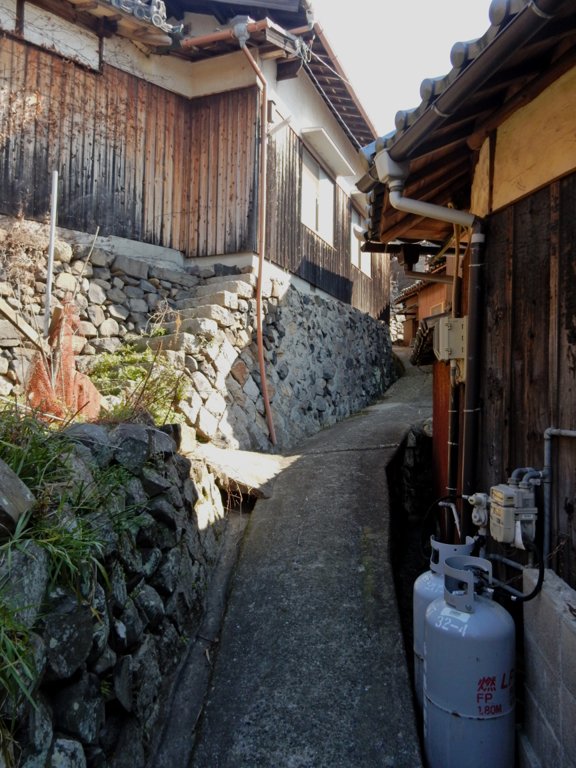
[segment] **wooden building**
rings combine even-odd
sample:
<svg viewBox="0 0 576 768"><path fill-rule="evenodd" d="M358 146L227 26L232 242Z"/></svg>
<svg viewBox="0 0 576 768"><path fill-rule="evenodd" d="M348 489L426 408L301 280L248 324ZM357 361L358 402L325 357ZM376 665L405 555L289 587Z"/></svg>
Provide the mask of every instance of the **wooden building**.
<svg viewBox="0 0 576 768"><path fill-rule="evenodd" d="M521 766L574 765L576 748L571 738L576 691L568 672L576 657L574 615L570 612L576 585L576 309L576 8L572 0L494 1L490 7L490 26L480 40L455 44L451 53L453 68L445 77L422 82L422 102L416 109L397 115L397 131L366 147L366 173L358 186L372 196L373 217L366 224L367 249L398 247L398 242L417 250L422 239L446 245L453 235L454 221L442 220L439 209L464 212L456 226L462 226L462 239L471 243L463 258L461 315L467 320L466 373L454 389L459 416L454 425L458 439L456 489L449 488L448 403L451 393L447 362L435 363L434 438L439 494L489 493L491 486L506 482L515 468L535 468L542 485L536 488L538 515L535 543L547 570L542 592L525 609L524 741L532 746L521 750ZM470 527L471 506L459 500L464 528Z"/></svg>
<svg viewBox="0 0 576 768"><path fill-rule="evenodd" d="M365 149L371 161L359 187L372 192L374 215L367 225L367 248L385 247L400 240L414 249L423 238L443 245L452 236L453 224L393 209L386 184L378 181L375 158L384 149L395 161L410 163L403 196L421 201L469 210L482 220L485 237L485 283L480 304L479 426L476 433L478 459L473 482L476 491L505 480L515 467L544 465L544 431L548 426L576 429L574 304L573 299L576 256L574 237L574 192L576 164L575 128L576 70L573 59L576 48L576 11L571 3L557 2L553 17L545 24L527 6L515 14L505 13L506 4L494 3L494 22L480 41L453 46L454 69L443 79L422 83L425 99L415 111L398 115L398 131ZM562 544L554 563L566 579L576 584L576 535L570 522L576 490L575 472L565 469L554 484L553 550ZM576 441L558 440L558 466L575 466ZM469 313L468 255L463 268L462 315ZM440 117L432 107L444 112L444 103L455 105L451 117ZM515 45L515 25L523 24L522 45ZM435 413L437 422L446 421L446 413Z"/></svg>
<svg viewBox="0 0 576 768"><path fill-rule="evenodd" d="M265 203L266 261L299 278L312 287L382 318L388 314L388 265L383 255L359 256L359 243L351 234L365 212L354 183L362 170L357 149L375 138L374 129L343 74L321 28L314 22L308 0L242 3L192 0L149 1L68 0L0 0L0 215L44 220L49 212L51 171L59 171L58 226L76 231L119 237L176 250L188 259L245 263L255 256L263 236L259 226L261 207ZM260 187L267 177L266 204Z"/></svg>

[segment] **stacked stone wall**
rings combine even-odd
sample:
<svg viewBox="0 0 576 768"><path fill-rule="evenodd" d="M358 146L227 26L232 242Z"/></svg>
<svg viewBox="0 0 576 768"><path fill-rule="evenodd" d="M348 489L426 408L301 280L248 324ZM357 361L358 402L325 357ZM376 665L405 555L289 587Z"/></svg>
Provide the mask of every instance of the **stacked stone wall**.
<svg viewBox="0 0 576 768"><path fill-rule="evenodd" d="M187 459L178 453L174 439L163 431L142 425L124 424L107 428L97 425L75 424L64 432L74 443L69 484L81 495L105 473L120 468L128 476L124 487L115 487L101 508L87 513L68 511L70 527L87 524L101 543L99 558L104 569L86 568L74 585L50 584L50 553L31 538L0 552L0 579L4 599L29 634L34 657L33 705L23 698L17 706L3 693L0 697L0 721L17 724L12 759L5 762L0 751L0 764L32 768L55 766L62 768L143 768L153 751L168 709L170 689L176 671L198 629L204 607L207 584L218 555L226 517L221 495L203 461Z"/></svg>
<svg viewBox="0 0 576 768"><path fill-rule="evenodd" d="M177 408L182 419L202 438L232 448L272 450L262 394L256 342L255 275L221 265L207 267L167 268L98 248L57 241L53 274L53 296L56 303L73 298L81 319L76 348L81 369L88 371L97 354L117 351L123 343L138 341L161 348L171 367L182 371L186 387ZM263 340L267 379L278 449L289 449L303 437L348 416L377 398L395 380L388 327L344 303L297 291L288 281L266 278L263 285ZM46 254L47 239L43 229L29 229L23 224L0 231L0 296L31 325L42 328L47 277ZM21 395L34 351L8 321L0 318L0 397ZM144 342L142 336L151 332L165 334Z"/></svg>

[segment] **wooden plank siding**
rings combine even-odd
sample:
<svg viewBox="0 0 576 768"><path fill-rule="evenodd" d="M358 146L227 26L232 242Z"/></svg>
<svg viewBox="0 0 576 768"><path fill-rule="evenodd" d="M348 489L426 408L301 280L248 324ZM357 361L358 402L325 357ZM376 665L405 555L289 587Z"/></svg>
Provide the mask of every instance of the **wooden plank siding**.
<svg viewBox="0 0 576 768"><path fill-rule="evenodd" d="M0 213L43 221L49 212L50 171L59 170L59 225L70 229L111 234L182 250L189 258L254 250L254 210L258 93L256 87L190 100L106 65L99 74L17 40L1 38L0 49Z"/></svg>
<svg viewBox="0 0 576 768"><path fill-rule="evenodd" d="M478 490L487 490L492 484L504 481L516 466L542 467L544 462L544 430L550 426L576 431L576 175L570 175L491 216L487 234L485 328L482 374L482 422L480 432ZM552 565L562 577L576 588L576 536L574 515L576 502L576 439L553 438L553 498Z"/></svg>
<svg viewBox="0 0 576 768"><path fill-rule="evenodd" d="M295 132L289 128L283 128L270 138L268 158L268 256L278 265L301 277L315 286L340 300L383 320L389 320L389 297L388 286L390 268L389 257L382 254L372 254L372 272L370 278L352 265L350 251L351 211L351 201L339 186L335 185L334 217L335 227L333 245L329 244L301 222L300 208L302 144Z"/></svg>
<svg viewBox="0 0 576 768"><path fill-rule="evenodd" d="M256 251L259 123L259 89L253 87L190 100L105 64L100 73L88 70L55 54L7 37L0 40L0 93L4 107L0 112L0 213L44 221L49 213L51 170L59 171L58 225L91 233L99 226L101 235L114 235L180 250L189 258ZM285 129L269 139L268 258L325 292L379 318L388 320L389 257L373 254L371 278L352 265L350 255L351 201L335 184L335 233L331 246L300 222L301 142L292 129Z"/></svg>

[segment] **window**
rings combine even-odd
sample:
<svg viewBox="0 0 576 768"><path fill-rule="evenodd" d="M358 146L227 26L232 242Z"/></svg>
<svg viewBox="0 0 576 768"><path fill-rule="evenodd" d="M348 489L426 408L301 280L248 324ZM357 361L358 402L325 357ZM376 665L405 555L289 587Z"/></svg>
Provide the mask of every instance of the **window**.
<svg viewBox="0 0 576 768"><path fill-rule="evenodd" d="M314 231L329 244L333 244L334 216L334 184L322 168L308 152L304 149L302 161L302 185L301 208L301 220L303 224Z"/></svg>
<svg viewBox="0 0 576 768"><path fill-rule="evenodd" d="M362 226L362 218L356 210L352 208L351 219L350 244L351 261L352 265L360 270L369 277L371 277L371 265L372 253L361 252L361 241L357 239L354 233L355 228Z"/></svg>

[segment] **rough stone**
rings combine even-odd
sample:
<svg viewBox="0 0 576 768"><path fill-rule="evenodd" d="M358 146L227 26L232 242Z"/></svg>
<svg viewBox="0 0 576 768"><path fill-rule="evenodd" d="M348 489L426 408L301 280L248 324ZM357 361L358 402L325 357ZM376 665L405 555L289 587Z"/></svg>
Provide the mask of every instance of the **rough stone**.
<svg viewBox="0 0 576 768"><path fill-rule="evenodd" d="M54 741L52 755L50 759L49 768L87 768L86 756L82 744L71 739L59 738Z"/></svg>
<svg viewBox="0 0 576 768"><path fill-rule="evenodd" d="M244 386L248 379L250 375L248 367L244 361L239 358L234 363L231 368L231 374L238 383L242 386Z"/></svg>
<svg viewBox="0 0 576 768"><path fill-rule="evenodd" d="M56 239L54 242L54 260L63 263L67 264L71 262L73 256L73 252L72 248L69 244L64 241Z"/></svg>
<svg viewBox="0 0 576 768"><path fill-rule="evenodd" d="M119 326L117 321L113 318L109 318L104 320L99 327L99 331L100 335L104 337L117 336L119 333Z"/></svg>
<svg viewBox="0 0 576 768"><path fill-rule="evenodd" d="M108 306L108 311L111 317L117 320L121 321L125 321L128 317L129 313L128 309L121 304L112 304ZM107 296L110 298L110 291Z"/></svg>
<svg viewBox="0 0 576 768"><path fill-rule="evenodd" d="M198 434L209 440L215 437L218 427L218 419L205 407L201 407L196 420L196 427Z"/></svg>
<svg viewBox="0 0 576 768"><path fill-rule="evenodd" d="M63 679L70 678L86 660L90 651L93 636L91 611L87 604L79 604L76 598L62 590L58 590L51 594L50 607L43 620L48 667L52 676L57 679Z"/></svg>
<svg viewBox="0 0 576 768"><path fill-rule="evenodd" d="M98 330L96 326L92 323L87 321L80 321L79 331L82 336L86 338L93 338L98 336Z"/></svg>
<svg viewBox="0 0 576 768"><path fill-rule="evenodd" d="M114 303L114 305L123 307L123 303L126 301L127 297L125 292L121 288L117 287L114 287L107 291L107 297L109 301Z"/></svg>
<svg viewBox="0 0 576 768"><path fill-rule="evenodd" d="M105 303L106 299L106 291L99 285L95 282L90 282L88 290L88 298L91 303L97 305L101 305Z"/></svg>
<svg viewBox="0 0 576 768"><path fill-rule="evenodd" d="M142 260L133 258L119 254L114 260L111 266L111 272L123 274L140 279L148 279L149 265Z"/></svg>
<svg viewBox="0 0 576 768"><path fill-rule="evenodd" d="M104 717L104 704L101 696L99 679L96 675L84 673L78 681L66 686L62 686L54 693L53 704L56 728L78 738L87 745L96 743Z"/></svg>
<svg viewBox="0 0 576 768"><path fill-rule="evenodd" d="M141 314L146 315L148 310L148 306L147 302L143 299L137 298L131 298L133 299L128 299L127 303L131 314Z"/></svg>
<svg viewBox="0 0 576 768"><path fill-rule="evenodd" d="M122 343L119 338L112 337L110 338L100 338L92 340L92 347L94 350L94 352L109 353L113 353L118 350ZM86 347L83 351L86 352Z"/></svg>
<svg viewBox="0 0 576 768"><path fill-rule="evenodd" d="M93 304L88 307L87 312L89 318L93 325L98 328L104 321L106 317L104 310L99 304Z"/></svg>
<svg viewBox="0 0 576 768"><path fill-rule="evenodd" d="M18 476L4 461L0 459L0 538L4 537L5 533L13 530L21 516L31 509L36 500L34 495ZM0 556L0 568L4 558Z"/></svg>
<svg viewBox="0 0 576 768"><path fill-rule="evenodd" d="M135 603L140 611L145 617L148 625L154 629L160 625L165 615L165 611L163 602L159 594L152 586L145 584L137 592L134 597Z"/></svg>
<svg viewBox="0 0 576 768"><path fill-rule="evenodd" d="M56 277L54 283L55 287L65 292L75 293L77 285L76 277L72 274L67 272L60 272Z"/></svg>
<svg viewBox="0 0 576 768"><path fill-rule="evenodd" d="M115 447L115 459L122 466L134 474L140 473L149 456L149 441L147 429L144 425L134 424L121 424L112 431L109 436L111 442Z"/></svg>
<svg viewBox="0 0 576 768"><path fill-rule="evenodd" d="M21 737L23 753L19 765L29 768L43 768L46 764L53 738L52 714L43 697L38 697L35 707L31 707L27 720L23 736Z"/></svg>

